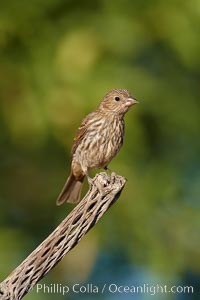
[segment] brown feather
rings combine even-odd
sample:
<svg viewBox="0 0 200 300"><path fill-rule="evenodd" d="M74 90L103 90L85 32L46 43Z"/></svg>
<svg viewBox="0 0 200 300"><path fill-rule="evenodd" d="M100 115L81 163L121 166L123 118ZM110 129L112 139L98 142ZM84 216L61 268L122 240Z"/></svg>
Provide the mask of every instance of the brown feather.
<svg viewBox="0 0 200 300"><path fill-rule="evenodd" d="M64 203L64 202L73 203L79 202L81 193L82 186L84 178L84 175L80 181L77 181L72 173L73 172L71 172L61 192L56 201L56 203L58 206Z"/></svg>
<svg viewBox="0 0 200 300"><path fill-rule="evenodd" d="M100 103L97 109L86 116L83 120L74 139L71 152L71 172L62 191L57 200L57 205L61 205L64 201L73 203L78 202L80 198L81 189L84 176L87 176L88 180L90 179L88 172L91 169L106 168L110 162L116 155L122 146L124 135L124 116L131 106L139 102L131 96L129 91L122 89L114 89L106 95Z"/></svg>

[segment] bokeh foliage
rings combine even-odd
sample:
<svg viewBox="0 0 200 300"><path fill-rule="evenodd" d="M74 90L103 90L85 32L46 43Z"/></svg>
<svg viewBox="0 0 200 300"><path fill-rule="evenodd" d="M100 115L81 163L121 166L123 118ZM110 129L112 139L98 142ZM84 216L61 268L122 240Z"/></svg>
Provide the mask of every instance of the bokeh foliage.
<svg viewBox="0 0 200 300"><path fill-rule="evenodd" d="M200 116L199 87L200 69L200 4L198 0L184 1L178 0L134 1L128 0L104 1L39 0L21 1L8 0L0 4L0 166L0 230L1 234L0 259L0 279L4 278L59 222L70 208L68 207L55 208L55 200L68 173L70 147L77 127L85 114L96 108L98 102L107 91L115 87L128 88L141 102L126 115L126 134L124 146L117 158L111 163L111 168L129 179L120 200L85 239L49 276L49 282L62 281L69 283L85 281L91 273L98 258L101 253L115 253L117 248L132 266L136 265L166 277L177 278L181 282L189 272L198 278L200 271L200 215L199 211L200 185ZM28 299L44 299L45 295L31 294ZM103 280L107 265L98 276ZM119 273L122 264L119 260Z"/></svg>

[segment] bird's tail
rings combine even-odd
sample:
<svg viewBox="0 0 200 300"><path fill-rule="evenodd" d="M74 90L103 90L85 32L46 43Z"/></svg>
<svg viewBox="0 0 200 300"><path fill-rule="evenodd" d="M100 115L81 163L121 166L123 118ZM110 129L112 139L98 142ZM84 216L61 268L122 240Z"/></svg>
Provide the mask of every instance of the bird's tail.
<svg viewBox="0 0 200 300"><path fill-rule="evenodd" d="M71 172L61 192L56 201L56 203L58 206L64 203L65 202L71 203L75 203L79 201L80 199L81 191L84 178L84 175L83 178L82 177L80 181L77 181L72 173L73 172Z"/></svg>

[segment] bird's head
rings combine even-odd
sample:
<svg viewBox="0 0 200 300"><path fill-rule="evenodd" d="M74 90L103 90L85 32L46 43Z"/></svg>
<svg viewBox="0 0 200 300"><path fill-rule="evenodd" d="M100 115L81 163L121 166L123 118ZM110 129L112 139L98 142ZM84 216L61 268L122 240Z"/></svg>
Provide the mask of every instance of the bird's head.
<svg viewBox="0 0 200 300"><path fill-rule="evenodd" d="M99 106L98 109L104 112L109 112L114 114L121 115L123 116L130 108L133 105L139 103L136 99L133 98L128 90L122 89L114 89L105 95L105 96L102 101L101 101Z"/></svg>

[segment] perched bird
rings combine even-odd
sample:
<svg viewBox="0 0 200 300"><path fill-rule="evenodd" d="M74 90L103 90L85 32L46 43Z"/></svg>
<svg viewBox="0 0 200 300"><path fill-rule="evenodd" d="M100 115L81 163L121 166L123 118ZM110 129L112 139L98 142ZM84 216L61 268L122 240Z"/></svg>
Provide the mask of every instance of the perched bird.
<svg viewBox="0 0 200 300"><path fill-rule="evenodd" d="M84 178L86 175L90 183L90 178L87 172L91 169L97 169L102 168L106 169L111 160L113 159L120 149L123 143L124 133L124 116L131 106L138 103L138 101L132 97L129 91L124 89L114 89L106 94L96 110L88 114L83 120L74 139L71 152L71 170L68 178L56 202L58 206L65 202L74 203L78 202L80 199L80 194Z"/></svg>

